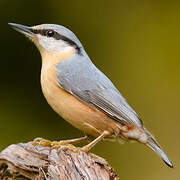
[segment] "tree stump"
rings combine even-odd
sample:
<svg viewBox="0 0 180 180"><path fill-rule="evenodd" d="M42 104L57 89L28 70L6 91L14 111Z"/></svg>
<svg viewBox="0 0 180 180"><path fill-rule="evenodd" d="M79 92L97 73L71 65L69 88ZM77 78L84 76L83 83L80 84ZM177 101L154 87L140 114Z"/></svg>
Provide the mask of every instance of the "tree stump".
<svg viewBox="0 0 180 180"><path fill-rule="evenodd" d="M16 144L11 145L5 149L0 153L0 179L3 180L16 180L14 179L21 180L27 179L34 180L66 180L120 180L116 174L110 166L105 159L102 158L91 153L86 153L71 145L65 145L59 148L45 147L39 145L34 147L32 144L34 142L30 142L26 143L22 143Z"/></svg>

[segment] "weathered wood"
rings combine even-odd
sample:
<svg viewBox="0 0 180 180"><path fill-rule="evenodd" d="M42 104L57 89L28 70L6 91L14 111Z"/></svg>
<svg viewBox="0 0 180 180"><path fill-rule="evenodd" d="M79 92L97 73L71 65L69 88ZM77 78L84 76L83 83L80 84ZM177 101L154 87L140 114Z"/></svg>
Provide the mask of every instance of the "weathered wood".
<svg viewBox="0 0 180 180"><path fill-rule="evenodd" d="M43 147L39 145L34 147L31 142L28 143L22 143L14 145L15 144L11 145L5 149L0 153L0 179L3 180L26 179L39 180L45 180L43 179L52 180L119 180L118 176L115 173L107 162L107 161L102 158L91 153L87 153L83 152L79 149L71 145L62 146L61 148Z"/></svg>

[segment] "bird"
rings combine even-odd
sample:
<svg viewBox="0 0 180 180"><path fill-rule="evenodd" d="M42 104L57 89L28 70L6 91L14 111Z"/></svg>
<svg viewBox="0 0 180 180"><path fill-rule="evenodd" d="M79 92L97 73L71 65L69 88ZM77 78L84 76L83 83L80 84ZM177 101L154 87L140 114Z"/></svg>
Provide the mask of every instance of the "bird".
<svg viewBox="0 0 180 180"><path fill-rule="evenodd" d="M133 109L108 77L95 66L89 57L80 41L72 31L62 25L52 24L42 24L33 26L29 26L13 23L8 23L12 28L28 37L36 46L40 52L42 61L41 74L41 83L42 91L48 103L53 109L57 113L64 119L72 125L82 131L83 131L86 136L76 139L60 141L59 144L64 144L75 143L91 139L90 143L82 147L81 150L88 153L98 142L104 139L114 139L116 140L121 139L137 141L149 147L158 154L163 161L170 167L172 168L173 164L154 137L146 128L142 121Z"/></svg>

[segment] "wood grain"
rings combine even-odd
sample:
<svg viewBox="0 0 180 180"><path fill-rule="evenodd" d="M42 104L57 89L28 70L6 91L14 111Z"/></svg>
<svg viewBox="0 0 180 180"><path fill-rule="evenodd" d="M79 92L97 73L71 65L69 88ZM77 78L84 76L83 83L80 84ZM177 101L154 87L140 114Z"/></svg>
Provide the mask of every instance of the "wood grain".
<svg viewBox="0 0 180 180"><path fill-rule="evenodd" d="M57 149L57 148L37 146L36 147L32 145L32 141L28 143L23 143L15 144L11 145L5 149L0 153L0 179L3 180L25 179L36 180L45 180L43 179L50 180L120 180L116 174L107 162L107 161L102 158L91 153L86 153L81 151L80 149L70 145L63 146Z"/></svg>

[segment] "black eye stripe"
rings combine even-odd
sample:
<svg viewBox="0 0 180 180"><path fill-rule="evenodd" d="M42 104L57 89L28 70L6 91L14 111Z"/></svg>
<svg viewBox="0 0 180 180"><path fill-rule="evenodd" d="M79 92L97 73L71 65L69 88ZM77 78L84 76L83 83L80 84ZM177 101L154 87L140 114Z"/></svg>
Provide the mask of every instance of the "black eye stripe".
<svg viewBox="0 0 180 180"><path fill-rule="evenodd" d="M78 52L78 54L81 54L81 48L79 47L78 46L75 42L68 38L62 35L61 35L55 31L51 29L38 29L40 30L35 29L31 29L31 31L35 34L40 34L44 36L51 37L52 37L57 40L62 40L69 44L70 45L75 47L75 48ZM49 36L48 34L50 31L53 32L53 36Z"/></svg>
<svg viewBox="0 0 180 180"><path fill-rule="evenodd" d="M32 32L36 34L40 34L44 36L48 36L48 32L53 31L55 33L53 34L58 33L54 31L49 29L41 29L37 30L35 29L31 29Z"/></svg>

